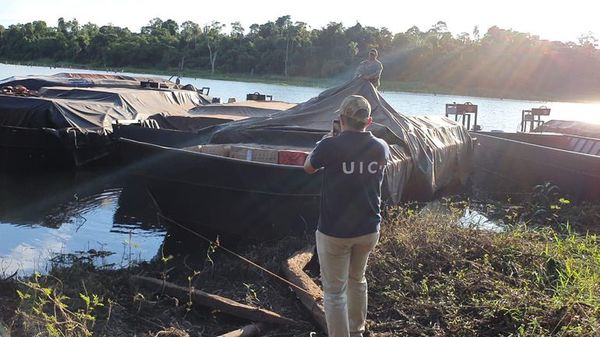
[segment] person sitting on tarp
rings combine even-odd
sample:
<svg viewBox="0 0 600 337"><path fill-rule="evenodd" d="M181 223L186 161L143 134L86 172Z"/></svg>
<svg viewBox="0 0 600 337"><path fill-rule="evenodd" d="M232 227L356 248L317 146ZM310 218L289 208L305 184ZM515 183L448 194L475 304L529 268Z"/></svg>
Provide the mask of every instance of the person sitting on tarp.
<svg viewBox="0 0 600 337"><path fill-rule="evenodd" d="M385 141L374 136L366 129L372 122L370 103L363 97L358 95L351 95L344 99L339 109L341 134L321 140L305 161L304 169L309 175L323 169L320 211L316 234L316 245L320 266L324 297L324 305L328 336L334 337L362 336L366 328L367 304L367 282L365 276L368 257L378 241L381 218L381 189L384 171L389 159L390 153L389 147Z"/></svg>
<svg viewBox="0 0 600 337"><path fill-rule="evenodd" d="M369 80L373 85L377 89L380 85L380 80L383 68L382 63L378 59L378 51L374 48L372 48L367 59L361 62L356 70L354 78L360 77L364 79Z"/></svg>

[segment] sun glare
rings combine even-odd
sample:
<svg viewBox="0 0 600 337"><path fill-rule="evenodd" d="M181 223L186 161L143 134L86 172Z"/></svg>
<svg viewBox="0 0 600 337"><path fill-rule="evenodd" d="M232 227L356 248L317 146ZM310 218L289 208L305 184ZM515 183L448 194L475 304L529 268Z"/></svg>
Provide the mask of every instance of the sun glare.
<svg viewBox="0 0 600 337"><path fill-rule="evenodd" d="M558 102L552 103L548 105L552 108L551 119L571 120L575 120L592 123L596 123L600 124L600 103L579 103Z"/></svg>

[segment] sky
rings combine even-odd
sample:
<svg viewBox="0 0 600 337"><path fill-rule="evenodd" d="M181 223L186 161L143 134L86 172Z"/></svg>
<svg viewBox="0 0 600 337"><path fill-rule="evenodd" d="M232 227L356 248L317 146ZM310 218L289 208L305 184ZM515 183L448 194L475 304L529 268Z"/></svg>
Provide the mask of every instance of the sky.
<svg viewBox="0 0 600 337"><path fill-rule="evenodd" d="M541 39L576 42L579 36L592 32L596 37L600 37L600 2L579 0L497 0L493 1L481 0L440 0L436 1L426 0L401 1L339 0L268 0L240 1L228 0L210 1L190 0L168 1L144 0L140 1L128 0L0 0L0 25L7 26L11 24L43 20L54 27L59 17L69 20L75 18L82 24L90 22L100 25L112 24L117 26L128 27L136 33L153 18L172 19L180 23L189 20L201 24L217 21L228 24L239 20L247 29L251 24L272 21L283 15L291 15L293 21L303 21L313 28L320 28L332 21L341 22L347 27L359 22L363 25L387 28L394 33L403 32L415 25L422 30L427 30L438 21L445 21L450 32L456 35L462 32L473 33L473 27L478 26L482 36L492 26L538 35Z"/></svg>

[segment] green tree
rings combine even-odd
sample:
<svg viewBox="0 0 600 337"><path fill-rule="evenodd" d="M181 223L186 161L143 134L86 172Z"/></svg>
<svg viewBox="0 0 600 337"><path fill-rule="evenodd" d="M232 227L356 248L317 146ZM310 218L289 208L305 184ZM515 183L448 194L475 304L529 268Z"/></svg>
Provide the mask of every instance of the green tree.
<svg viewBox="0 0 600 337"><path fill-rule="evenodd" d="M364 26L358 23L346 28L342 23L332 22L323 27L312 28L303 22L293 21L291 16L285 14L273 21L252 24L247 31L239 22L232 22L227 33L222 32L226 26L218 22L203 25L188 20L180 25L175 20L154 18L138 32L112 25L99 27L92 23L80 24L76 19L68 20L60 18L53 27L42 21L15 24L7 27L0 26L0 59L17 62L26 61L78 62L106 68L132 66L137 67L186 70L210 69L210 73L223 72L258 74L274 74L347 79L361 60L365 58L370 48L378 48L384 65L384 79L409 82L425 87L441 88L449 92L501 96L539 95L549 97L592 97L600 89L598 40L592 32L582 34L577 41L565 43L541 40L534 35L493 26L480 36L479 26L475 26L472 33L463 33L453 36L444 21L436 21L427 31L422 31L416 26L395 34L384 27Z"/></svg>
<svg viewBox="0 0 600 337"><path fill-rule="evenodd" d="M204 38L209 52L209 59L211 70L214 75L216 61L219 53L221 44L224 37L221 30L226 26L217 21L213 21L210 25L205 25L203 29Z"/></svg>

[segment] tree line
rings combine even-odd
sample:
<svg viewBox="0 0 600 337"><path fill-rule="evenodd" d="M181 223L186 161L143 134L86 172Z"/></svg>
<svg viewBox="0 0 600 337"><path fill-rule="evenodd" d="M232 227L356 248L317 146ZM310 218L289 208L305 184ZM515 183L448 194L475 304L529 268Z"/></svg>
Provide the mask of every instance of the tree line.
<svg viewBox="0 0 600 337"><path fill-rule="evenodd" d="M538 36L493 26L482 34L476 26L472 32L452 35L443 21L439 21L425 32L414 26L405 32L393 33L386 28L364 26L359 23L349 27L334 21L321 28L311 28L306 23L292 20L290 16L282 16L273 21L251 25L247 31L238 21L227 26L218 22L203 25L190 21L179 24L173 20L153 19L138 32L112 25L99 26L91 23L81 25L77 20L66 21L61 17L55 27L39 21L0 27L0 59L8 61L35 61L68 62L103 67L126 67L189 70L256 75L274 75L319 78L349 78L358 63L365 58L370 48L377 48L384 66L383 83L395 82L430 91L439 90L470 95L480 94L505 97L588 98L594 97L600 88L600 55L597 49L597 39L590 33L581 36L577 42L562 42L542 40Z"/></svg>

